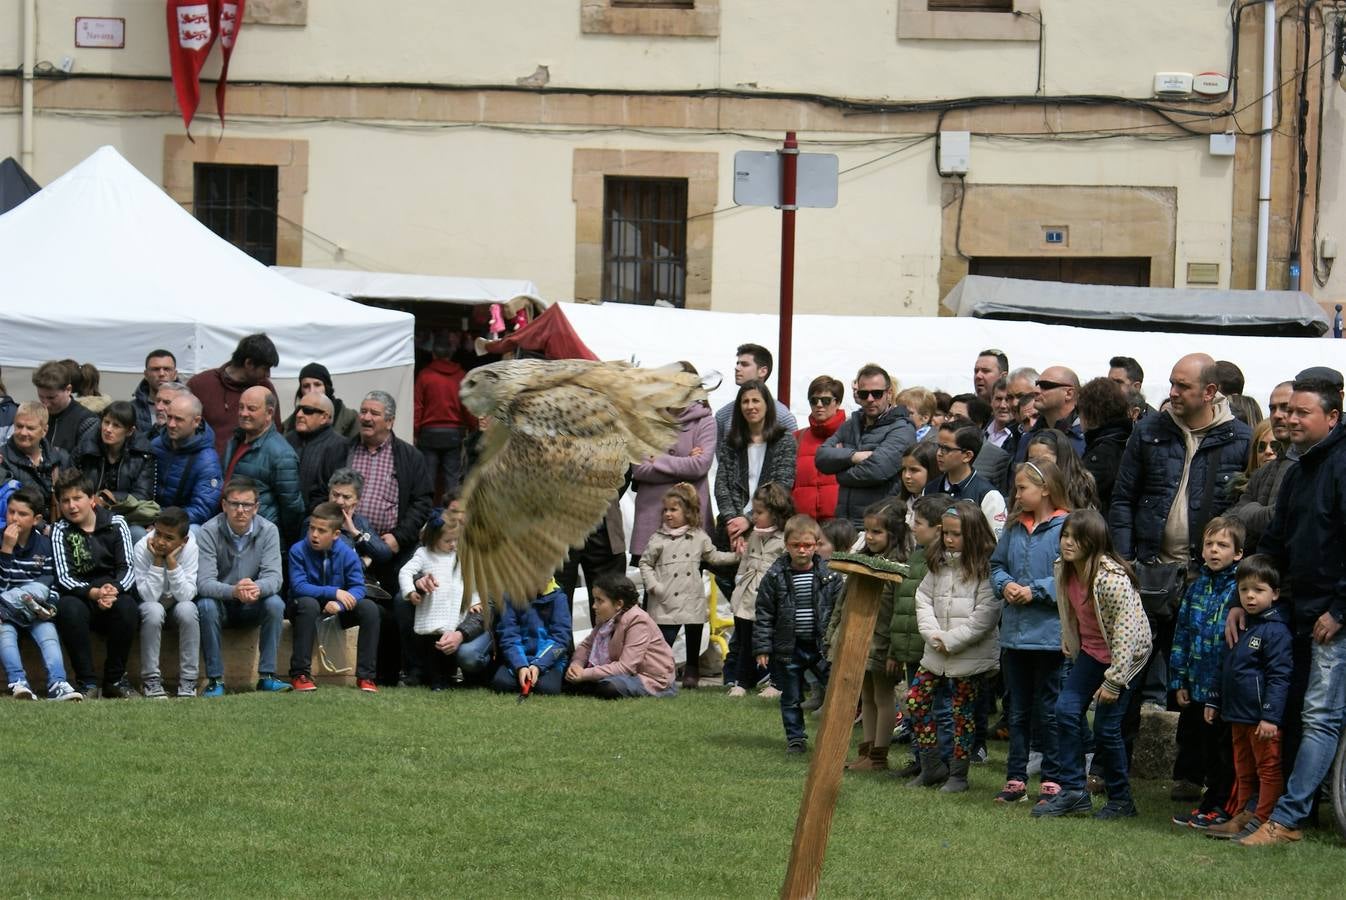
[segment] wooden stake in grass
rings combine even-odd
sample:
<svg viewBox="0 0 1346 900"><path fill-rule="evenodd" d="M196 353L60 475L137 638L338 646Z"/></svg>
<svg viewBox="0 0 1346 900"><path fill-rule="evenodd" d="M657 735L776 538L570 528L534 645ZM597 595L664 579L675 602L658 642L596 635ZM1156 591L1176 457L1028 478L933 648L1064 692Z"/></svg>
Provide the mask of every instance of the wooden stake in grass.
<svg viewBox="0 0 1346 900"><path fill-rule="evenodd" d="M905 565L881 558L857 554L834 554L829 564L832 571L848 574L845 605L837 637L836 651L822 711L822 720L798 815L789 864L780 895L783 900L811 900L816 894L852 730L855 710L884 582L900 583L909 571Z"/></svg>

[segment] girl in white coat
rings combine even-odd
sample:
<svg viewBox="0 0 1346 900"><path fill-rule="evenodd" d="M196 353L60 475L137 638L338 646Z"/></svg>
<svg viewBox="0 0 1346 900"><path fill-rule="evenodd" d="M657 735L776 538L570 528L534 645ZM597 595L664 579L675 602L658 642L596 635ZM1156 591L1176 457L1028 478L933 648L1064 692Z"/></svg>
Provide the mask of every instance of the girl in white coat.
<svg viewBox="0 0 1346 900"><path fill-rule="evenodd" d="M943 792L965 792L974 735L974 713L983 675L997 668L999 652L997 629L1001 605L990 583L990 559L997 542L978 504L964 498L947 509L942 518L942 543L928 561L929 571L916 592L917 625L925 643L925 651L910 684L907 700L915 742L920 754L921 772L908 785L932 787L943 783ZM954 729L953 761L948 766L940 759L933 705L936 686L946 678L950 683Z"/></svg>

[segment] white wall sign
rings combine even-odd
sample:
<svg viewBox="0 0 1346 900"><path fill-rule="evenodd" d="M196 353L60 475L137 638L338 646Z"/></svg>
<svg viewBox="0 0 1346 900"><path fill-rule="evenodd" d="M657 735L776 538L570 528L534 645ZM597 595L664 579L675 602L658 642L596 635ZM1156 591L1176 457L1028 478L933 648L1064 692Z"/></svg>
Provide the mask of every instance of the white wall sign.
<svg viewBox="0 0 1346 900"><path fill-rule="evenodd" d="M100 48L121 49L125 47L125 18L89 17L76 17L75 22L75 47L80 48Z"/></svg>

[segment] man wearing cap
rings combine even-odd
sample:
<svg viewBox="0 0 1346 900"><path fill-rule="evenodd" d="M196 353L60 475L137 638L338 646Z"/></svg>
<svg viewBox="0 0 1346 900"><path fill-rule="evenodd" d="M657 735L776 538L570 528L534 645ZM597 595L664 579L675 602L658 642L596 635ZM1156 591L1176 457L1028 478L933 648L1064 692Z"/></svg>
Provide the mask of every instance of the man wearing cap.
<svg viewBox="0 0 1346 900"><path fill-rule="evenodd" d="M299 386L295 397L297 405L304 395L315 392L323 393L331 401L333 408L331 426L336 433L348 439L359 436L359 423L357 411L347 405L335 395L332 379L328 369L318 362L310 362L301 369L299 375ZM287 435L296 430L297 416L292 414L282 425L282 429Z"/></svg>
<svg viewBox="0 0 1346 900"><path fill-rule="evenodd" d="M1298 379L1293 383L1288 418L1289 435L1299 459L1284 475L1274 515L1257 549L1275 559L1289 603L1293 665L1287 705L1281 720L1283 758L1289 775L1282 794L1268 818L1254 833L1239 840L1244 846L1266 846L1299 841L1320 787L1333 763L1346 710L1346 586L1346 445L1346 430L1341 427L1342 402L1340 373L1320 380ZM1226 626L1226 642L1234 644L1246 618L1236 605Z"/></svg>
<svg viewBox="0 0 1346 900"><path fill-rule="evenodd" d="M303 395L297 404L294 417L295 430L286 434L285 438L298 456L298 470L301 493L304 499L305 511L311 513L314 507L328 499L328 482L332 475L345 465L349 450L349 441L335 431L333 424L334 402L322 391L313 391Z"/></svg>

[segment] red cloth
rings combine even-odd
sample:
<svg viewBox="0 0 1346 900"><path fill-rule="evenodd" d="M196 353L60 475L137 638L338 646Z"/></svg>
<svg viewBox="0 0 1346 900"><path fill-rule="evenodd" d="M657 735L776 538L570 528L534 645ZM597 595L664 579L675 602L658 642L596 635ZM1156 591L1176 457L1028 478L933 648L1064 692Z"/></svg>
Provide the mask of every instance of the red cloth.
<svg viewBox="0 0 1346 900"><path fill-rule="evenodd" d="M200 72L216 39L220 0L168 0L166 10L169 55L174 85L179 107L185 126L188 130L200 101Z"/></svg>
<svg viewBox="0 0 1346 900"><path fill-rule="evenodd" d="M583 343L558 305L552 305L530 323L512 334L497 341L488 341L484 343L487 353L502 354L508 351L522 350L541 354L548 359L577 359L598 360L597 356Z"/></svg>
<svg viewBox="0 0 1346 900"><path fill-rule="evenodd" d="M188 389L200 400L203 410L203 418L213 430L216 453L222 456L232 435L238 426L238 407L242 392L254 385L243 385L229 379L225 373L226 365L198 373L187 382ZM278 398L272 420L276 427L280 429L279 404ZM278 397L272 381L268 379L259 383Z"/></svg>
<svg viewBox="0 0 1346 900"><path fill-rule="evenodd" d="M230 60L244 16L245 0L220 0L218 32L223 61L216 87L217 108L221 123L223 125L225 112L225 98Z"/></svg>
<svg viewBox="0 0 1346 900"><path fill-rule="evenodd" d="M795 483L792 492L797 513L810 515L817 521L821 522L834 517L838 498L839 487L835 476L819 472L815 463L816 450L846 421L847 415L839 408L832 418L820 425L812 424L795 432L797 447Z"/></svg>
<svg viewBox="0 0 1346 900"><path fill-rule="evenodd" d="M465 370L455 362L445 359L433 359L416 377L414 393L414 430L418 435L423 428L449 428L454 427L476 430L478 421L461 405L459 395L461 383L466 374Z"/></svg>

